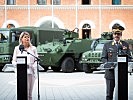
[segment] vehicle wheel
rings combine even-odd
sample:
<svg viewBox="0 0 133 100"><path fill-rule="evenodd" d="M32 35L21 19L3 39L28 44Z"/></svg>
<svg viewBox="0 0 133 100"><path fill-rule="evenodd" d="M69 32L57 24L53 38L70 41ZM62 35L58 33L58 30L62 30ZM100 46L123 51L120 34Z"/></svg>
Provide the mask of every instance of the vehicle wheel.
<svg viewBox="0 0 133 100"><path fill-rule="evenodd" d="M74 60L70 57L68 57L64 59L61 65L62 71L66 73L70 73L73 72L74 68Z"/></svg>
<svg viewBox="0 0 133 100"><path fill-rule="evenodd" d="M92 67L87 64L83 64L83 71L86 73L92 73L94 71L90 68Z"/></svg>
<svg viewBox="0 0 133 100"><path fill-rule="evenodd" d="M82 64L78 62L76 62L76 70L80 72L83 72L83 64Z"/></svg>
<svg viewBox="0 0 133 100"><path fill-rule="evenodd" d="M47 72L48 69L49 68L42 65L41 66L45 69L43 70L39 70L39 72Z"/></svg>
<svg viewBox="0 0 133 100"><path fill-rule="evenodd" d="M61 67L51 67L51 69L55 72L59 72L61 69Z"/></svg>
<svg viewBox="0 0 133 100"><path fill-rule="evenodd" d="M47 72L48 68L49 67L45 67L44 70L44 72Z"/></svg>

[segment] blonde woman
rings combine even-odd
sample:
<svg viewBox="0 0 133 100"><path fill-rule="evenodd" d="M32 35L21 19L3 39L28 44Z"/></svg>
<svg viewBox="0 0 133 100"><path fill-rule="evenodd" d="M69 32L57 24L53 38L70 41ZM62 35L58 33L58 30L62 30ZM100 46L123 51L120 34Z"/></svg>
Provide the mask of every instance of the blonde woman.
<svg viewBox="0 0 133 100"><path fill-rule="evenodd" d="M34 55L34 56L38 57L37 51L36 47L31 44L30 39L30 34L27 32L23 32L20 34L19 41L19 45L15 47L13 55L12 64L15 65L16 65L16 60L17 56L27 56L27 63L29 67L27 73L27 79L28 93L28 100L32 100L32 92L35 80L36 79L37 65L36 59L32 56L33 55ZM22 45L24 46L24 50L28 51L26 52L25 51L21 52L19 49L19 46ZM27 52L28 52L32 54L32 55L28 55L30 54L27 54Z"/></svg>

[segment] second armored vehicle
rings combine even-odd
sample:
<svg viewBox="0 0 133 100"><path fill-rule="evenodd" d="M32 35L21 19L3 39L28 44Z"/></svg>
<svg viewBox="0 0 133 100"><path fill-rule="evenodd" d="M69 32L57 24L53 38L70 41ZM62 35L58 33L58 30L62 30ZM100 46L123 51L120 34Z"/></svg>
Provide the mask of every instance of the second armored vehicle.
<svg viewBox="0 0 133 100"><path fill-rule="evenodd" d="M83 71L86 73L91 73L95 70L97 70L97 69L100 65L101 64L102 64L101 60L102 50L105 43L111 41L112 39L112 33L106 32L105 32L101 34L101 38L93 40L92 44L91 45L91 50L87 51L82 54L82 58L80 62L83 66Z"/></svg>
<svg viewBox="0 0 133 100"><path fill-rule="evenodd" d="M92 44L92 40L90 39L79 39L78 36L78 30L77 28L72 31L66 30L64 30L63 38L61 39L54 39L53 41L46 44L42 44L38 45L37 49L38 51L39 56L43 61L40 62L41 64L45 69L49 67L49 65L54 72L62 70L64 72L72 72L76 69L78 71L83 71L83 68L79 62L80 58L81 60L82 53L91 49L90 45Z"/></svg>

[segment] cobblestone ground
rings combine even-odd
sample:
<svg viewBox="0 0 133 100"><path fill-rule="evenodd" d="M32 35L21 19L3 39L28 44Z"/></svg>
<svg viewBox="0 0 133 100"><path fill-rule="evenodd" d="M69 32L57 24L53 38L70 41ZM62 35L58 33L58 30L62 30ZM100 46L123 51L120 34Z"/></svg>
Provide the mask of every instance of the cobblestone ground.
<svg viewBox="0 0 133 100"><path fill-rule="evenodd" d="M83 72L65 73L59 72L57 73L50 71L46 72L40 72L39 75L40 76L39 81L40 83L39 88L40 96L40 100L105 100L105 84L104 73L103 71L97 72L95 72L91 74L87 74ZM9 72L7 73L1 72L0 75L0 81L1 79L0 86L0 100L16 100L16 85L17 85L16 81L17 79L14 73ZM133 100L133 75L129 75L129 86L128 84L129 90L129 95L128 100ZM33 95L33 100L37 100L38 96L38 81L37 79L34 86Z"/></svg>

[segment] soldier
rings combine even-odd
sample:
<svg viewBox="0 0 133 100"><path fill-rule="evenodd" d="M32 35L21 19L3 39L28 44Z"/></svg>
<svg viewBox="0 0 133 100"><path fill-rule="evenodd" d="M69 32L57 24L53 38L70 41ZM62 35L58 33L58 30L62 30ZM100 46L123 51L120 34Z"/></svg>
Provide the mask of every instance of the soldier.
<svg viewBox="0 0 133 100"><path fill-rule="evenodd" d="M103 50L102 52L102 56L101 58L103 63L107 62L117 62L117 56L120 48L123 52L121 52L129 55L130 55L130 53L129 46L127 42L121 40L123 29L124 31L124 27L123 27L119 24L117 23L113 25L112 28L113 40L109 42L104 44ZM105 72L105 76L104 76L106 80L106 100L111 100L113 99L113 95L115 84L114 69L106 69ZM107 67L111 67L112 66L111 63L107 64ZM121 48L118 47L118 44L121 45Z"/></svg>

